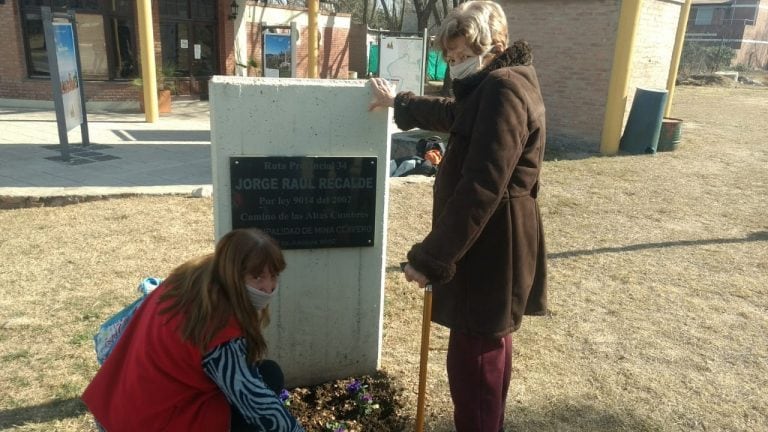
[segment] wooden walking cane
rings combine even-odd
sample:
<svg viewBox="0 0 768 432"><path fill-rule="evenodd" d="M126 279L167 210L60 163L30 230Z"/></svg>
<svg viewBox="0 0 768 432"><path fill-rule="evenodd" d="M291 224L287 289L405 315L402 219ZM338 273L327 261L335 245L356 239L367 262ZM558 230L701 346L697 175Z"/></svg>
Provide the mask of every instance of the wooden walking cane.
<svg viewBox="0 0 768 432"><path fill-rule="evenodd" d="M423 432L426 391L426 384L429 350L429 346L431 323L432 293L432 286L429 282L425 287L424 293L423 316L420 354L419 381L417 405L416 423L415 428L416 432ZM400 265L403 272L408 263L403 261Z"/></svg>
<svg viewBox="0 0 768 432"><path fill-rule="evenodd" d="M416 426L416 432L423 432L424 424L424 418L426 390L427 369L428 365L429 347L431 320L432 294L432 284L426 284L424 292L424 299L421 344L420 359L418 396L417 403Z"/></svg>

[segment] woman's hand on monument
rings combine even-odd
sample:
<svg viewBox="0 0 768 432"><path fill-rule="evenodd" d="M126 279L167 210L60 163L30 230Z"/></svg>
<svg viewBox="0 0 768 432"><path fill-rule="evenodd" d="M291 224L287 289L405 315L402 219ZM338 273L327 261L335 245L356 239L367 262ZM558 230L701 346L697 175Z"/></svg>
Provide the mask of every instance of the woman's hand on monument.
<svg viewBox="0 0 768 432"><path fill-rule="evenodd" d="M394 100L396 95L394 85L385 79L379 78L372 78L369 80L372 97L369 107L369 111L375 110L376 108L383 107L394 107Z"/></svg>
<svg viewBox="0 0 768 432"><path fill-rule="evenodd" d="M420 272L416 270L408 263L403 270L405 277L408 282L412 282L413 281L417 282L420 288L424 288L429 282L426 276Z"/></svg>

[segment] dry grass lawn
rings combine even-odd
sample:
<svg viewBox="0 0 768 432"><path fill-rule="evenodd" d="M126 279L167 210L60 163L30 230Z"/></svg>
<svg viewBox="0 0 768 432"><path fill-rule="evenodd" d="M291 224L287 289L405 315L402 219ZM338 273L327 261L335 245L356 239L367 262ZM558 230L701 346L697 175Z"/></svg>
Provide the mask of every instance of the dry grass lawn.
<svg viewBox="0 0 768 432"><path fill-rule="evenodd" d="M677 90L674 116L685 119L683 141L678 151L651 155L553 160L545 163L541 201L548 244L551 315L527 319L515 337L516 351L506 421L507 431L768 431L768 181L768 88L685 88ZM134 287L143 276L161 276L186 259L211 250L213 239L212 200L175 197L143 197L78 204L74 206L0 211L0 430L39 431L90 431L94 425L77 398L97 368L90 338L99 323L135 297ZM403 281L396 267L412 244L429 229L431 182L405 183L401 180L392 184L386 283L383 368L408 390L405 402L414 416L421 312L421 291ZM428 392L427 431L451 431L451 407L444 370L447 331L433 325Z"/></svg>

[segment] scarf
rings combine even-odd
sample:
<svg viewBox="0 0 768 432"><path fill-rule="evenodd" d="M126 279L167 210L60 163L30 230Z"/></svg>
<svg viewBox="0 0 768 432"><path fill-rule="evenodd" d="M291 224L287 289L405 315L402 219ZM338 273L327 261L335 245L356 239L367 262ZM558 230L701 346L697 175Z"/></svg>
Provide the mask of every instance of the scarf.
<svg viewBox="0 0 768 432"><path fill-rule="evenodd" d="M485 68L473 74L461 79L455 79L452 84L455 97L457 101L464 99L471 94L492 71L506 67L525 65L532 65L532 51L528 43L523 40L518 40L501 53L496 56Z"/></svg>

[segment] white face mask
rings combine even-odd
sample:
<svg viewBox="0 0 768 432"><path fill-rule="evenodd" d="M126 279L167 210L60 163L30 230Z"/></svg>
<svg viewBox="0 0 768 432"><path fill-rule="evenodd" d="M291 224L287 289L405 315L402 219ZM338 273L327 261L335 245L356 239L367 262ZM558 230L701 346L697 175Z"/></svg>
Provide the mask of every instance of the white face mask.
<svg viewBox="0 0 768 432"><path fill-rule="evenodd" d="M261 310L267 307L274 296L278 289L277 284L274 289L271 293L267 293L263 291L257 289L251 286L246 284L247 293L252 304L257 310Z"/></svg>
<svg viewBox="0 0 768 432"><path fill-rule="evenodd" d="M462 79L480 70L483 66L483 57L489 53L490 49L477 56L471 57L464 61L450 66L449 70L450 74L453 79Z"/></svg>

